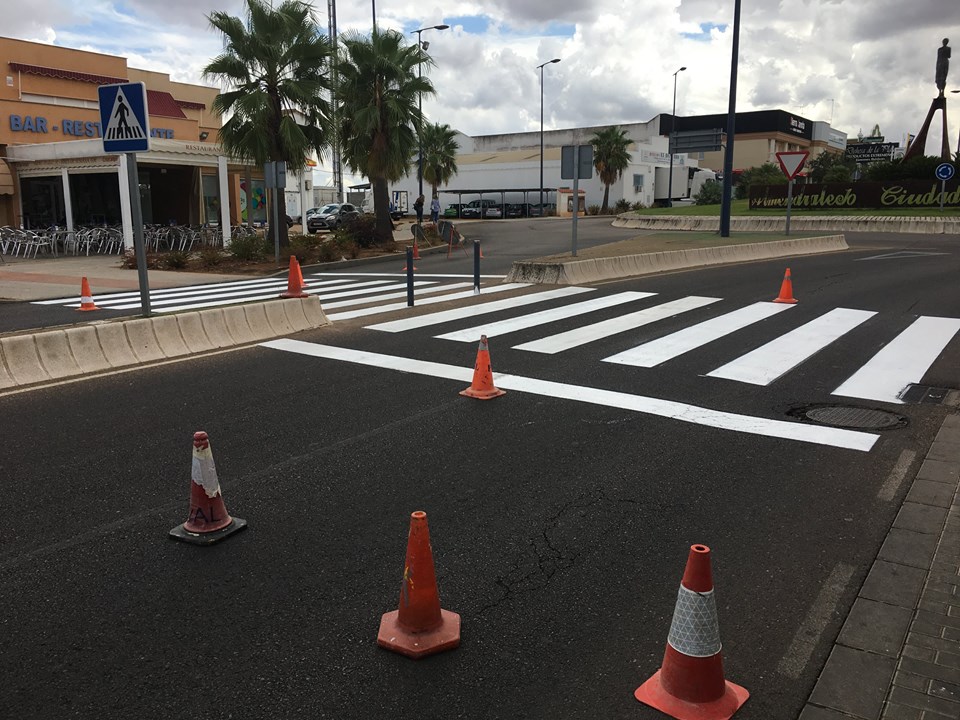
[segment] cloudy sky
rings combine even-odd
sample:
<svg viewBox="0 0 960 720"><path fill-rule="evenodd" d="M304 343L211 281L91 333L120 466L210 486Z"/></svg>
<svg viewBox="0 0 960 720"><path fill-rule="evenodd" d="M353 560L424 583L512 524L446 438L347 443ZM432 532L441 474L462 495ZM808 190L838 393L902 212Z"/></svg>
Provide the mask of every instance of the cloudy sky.
<svg viewBox="0 0 960 720"><path fill-rule="evenodd" d="M727 112L734 0L452 0L442 3L425 0L339 1L337 8L338 29L369 32L375 2L378 25L404 31L445 23L452 28L422 34L437 65L429 73L439 94L423 101L428 116L472 135L540 129L538 64L559 56L563 61L545 67L545 125L548 129L644 121L671 109L674 70L687 66L677 77L677 112L681 115ZM946 0L743 0L737 106L740 111L779 108L831 124L852 138L878 125L888 141L901 141L907 132L917 132L936 90L934 79L937 50L943 37L953 37L952 46L960 46L960 1ZM244 6L237 0L32 0L4 17L3 35L124 56L132 67L166 72L181 82L201 83L200 70L220 49L221 38L209 29L205 15L215 9L241 16ZM951 147L956 148L960 131L960 95L949 95ZM960 90L960 52L955 53L946 90ZM940 142L939 118L928 139L928 152L933 155ZM327 4L321 0L314 2L318 24L327 26Z"/></svg>

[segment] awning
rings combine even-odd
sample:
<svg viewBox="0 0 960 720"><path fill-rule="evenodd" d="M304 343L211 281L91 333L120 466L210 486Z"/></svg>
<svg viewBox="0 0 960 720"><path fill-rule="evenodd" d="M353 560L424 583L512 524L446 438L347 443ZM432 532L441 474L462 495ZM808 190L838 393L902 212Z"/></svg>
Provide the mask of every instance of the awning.
<svg viewBox="0 0 960 720"><path fill-rule="evenodd" d="M14 182L9 167L4 159L0 158L0 195L10 195L14 194Z"/></svg>

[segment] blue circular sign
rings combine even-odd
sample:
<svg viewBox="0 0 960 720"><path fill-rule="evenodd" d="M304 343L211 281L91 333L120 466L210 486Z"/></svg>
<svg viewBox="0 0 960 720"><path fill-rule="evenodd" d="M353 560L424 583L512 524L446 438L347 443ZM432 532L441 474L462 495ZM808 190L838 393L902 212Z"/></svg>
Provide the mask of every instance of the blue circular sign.
<svg viewBox="0 0 960 720"><path fill-rule="evenodd" d="M955 175L955 169L953 165L945 162L937 166L935 173L936 177L944 181L950 180Z"/></svg>

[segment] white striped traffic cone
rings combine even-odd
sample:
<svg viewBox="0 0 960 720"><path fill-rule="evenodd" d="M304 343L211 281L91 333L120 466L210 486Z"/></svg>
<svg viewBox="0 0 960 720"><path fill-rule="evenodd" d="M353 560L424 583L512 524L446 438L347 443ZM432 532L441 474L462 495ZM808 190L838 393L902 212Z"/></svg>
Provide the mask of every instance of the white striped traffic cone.
<svg viewBox="0 0 960 720"><path fill-rule="evenodd" d="M710 561L710 549L703 545L692 545L680 587L661 669L635 691L636 699L680 720L728 720L750 696L746 689L725 680L724 675L718 621Z"/></svg>
<svg viewBox="0 0 960 720"><path fill-rule="evenodd" d="M99 310L100 308L95 305L87 278L83 276L81 284L81 306L76 310L81 311L90 311Z"/></svg>

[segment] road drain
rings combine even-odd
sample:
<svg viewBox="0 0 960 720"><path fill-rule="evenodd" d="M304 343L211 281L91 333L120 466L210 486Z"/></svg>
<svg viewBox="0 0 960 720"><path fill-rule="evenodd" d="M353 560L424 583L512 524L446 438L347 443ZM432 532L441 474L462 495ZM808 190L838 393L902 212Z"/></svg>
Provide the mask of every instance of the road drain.
<svg viewBox="0 0 960 720"><path fill-rule="evenodd" d="M905 427L908 423L908 418L889 411L852 406L834 405L806 405L789 410L787 414L791 416L808 422L835 427L866 430L887 430Z"/></svg>

